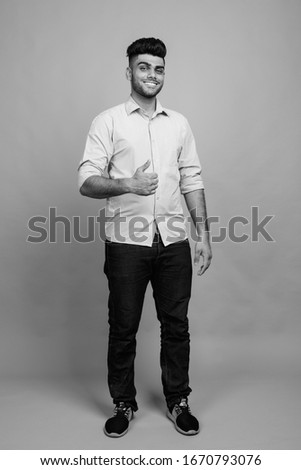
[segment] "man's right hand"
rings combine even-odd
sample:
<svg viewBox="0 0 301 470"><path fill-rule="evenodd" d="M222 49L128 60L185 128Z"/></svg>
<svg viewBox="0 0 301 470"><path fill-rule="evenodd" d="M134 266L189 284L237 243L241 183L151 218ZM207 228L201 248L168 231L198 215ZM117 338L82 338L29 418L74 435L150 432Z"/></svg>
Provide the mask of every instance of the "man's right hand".
<svg viewBox="0 0 301 470"><path fill-rule="evenodd" d="M142 166L138 167L135 173L132 178L130 178L129 184L130 188L130 192L140 195L146 196L154 194L158 186L158 176L155 172L149 173L145 173L145 171L151 164L150 160L147 160Z"/></svg>

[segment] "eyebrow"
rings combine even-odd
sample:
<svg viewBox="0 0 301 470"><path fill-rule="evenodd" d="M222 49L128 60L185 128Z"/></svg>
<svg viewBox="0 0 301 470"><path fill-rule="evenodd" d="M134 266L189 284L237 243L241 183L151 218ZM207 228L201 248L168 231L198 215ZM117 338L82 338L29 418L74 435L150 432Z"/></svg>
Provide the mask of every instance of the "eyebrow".
<svg viewBox="0 0 301 470"><path fill-rule="evenodd" d="M143 65L152 66L152 64L142 61L137 64L139 67L139 65ZM155 66L155 68L163 68L164 70L164 65L159 65Z"/></svg>

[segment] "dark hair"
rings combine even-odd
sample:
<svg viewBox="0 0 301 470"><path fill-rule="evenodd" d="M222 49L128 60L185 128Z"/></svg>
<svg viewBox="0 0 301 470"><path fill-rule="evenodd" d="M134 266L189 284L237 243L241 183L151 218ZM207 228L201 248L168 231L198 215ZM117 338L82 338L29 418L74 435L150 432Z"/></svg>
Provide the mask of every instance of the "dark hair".
<svg viewBox="0 0 301 470"><path fill-rule="evenodd" d="M160 57L164 59L166 55L166 47L164 43L159 39L151 37L152 38L141 38L133 42L127 49L127 55L130 61L135 56L141 54L148 54Z"/></svg>

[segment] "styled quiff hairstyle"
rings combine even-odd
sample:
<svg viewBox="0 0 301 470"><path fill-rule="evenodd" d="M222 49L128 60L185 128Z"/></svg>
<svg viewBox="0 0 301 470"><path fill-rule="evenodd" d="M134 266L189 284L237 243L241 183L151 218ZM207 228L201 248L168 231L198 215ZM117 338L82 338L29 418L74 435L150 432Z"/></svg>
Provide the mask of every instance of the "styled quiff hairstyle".
<svg viewBox="0 0 301 470"><path fill-rule="evenodd" d="M131 59L135 56L142 54L148 54L160 57L164 59L166 55L167 50L165 45L160 39L152 38L142 38L138 39L131 44L127 49L127 55L129 59L129 63L131 63Z"/></svg>

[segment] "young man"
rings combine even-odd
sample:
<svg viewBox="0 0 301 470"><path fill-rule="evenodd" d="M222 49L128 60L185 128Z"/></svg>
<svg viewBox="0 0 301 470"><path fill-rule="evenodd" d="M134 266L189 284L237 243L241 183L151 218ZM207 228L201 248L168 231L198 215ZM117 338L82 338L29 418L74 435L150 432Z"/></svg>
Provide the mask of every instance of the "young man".
<svg viewBox="0 0 301 470"><path fill-rule="evenodd" d="M134 380L134 360L136 352L136 338L147 284L151 281L157 314L161 329L161 344L160 359L163 389L167 404L167 415L174 423L177 430L186 435L199 433L199 423L190 410L187 397L191 391L188 374L189 362L189 337L187 311L190 297L192 272L190 249L181 202L182 193L195 225L198 238L195 245L194 262L198 264L203 259L198 274L203 274L210 265L211 255L209 236L206 225L206 207L200 166L192 133L187 120L179 113L163 108L156 97L164 85L166 47L161 40L153 38L142 38L131 44L127 50L129 65L126 71L127 78L131 84L131 95L126 103L114 107L100 114L92 123L79 169L79 186L82 195L94 198L107 198L106 211L106 238L104 271L108 279L109 297L108 386L115 405L114 415L105 423L104 432L109 437L122 437L127 431L134 412L138 410Z"/></svg>

